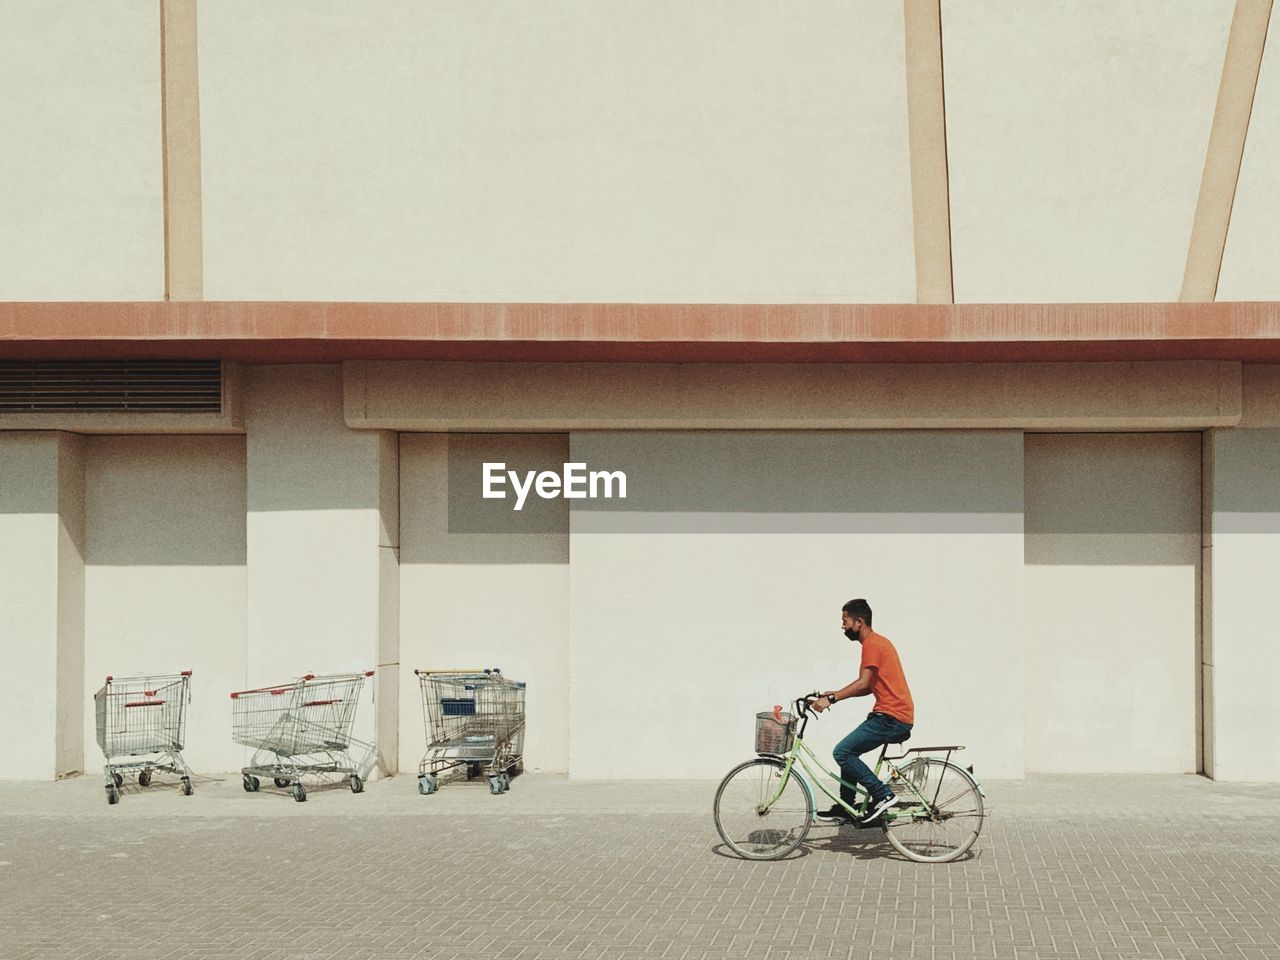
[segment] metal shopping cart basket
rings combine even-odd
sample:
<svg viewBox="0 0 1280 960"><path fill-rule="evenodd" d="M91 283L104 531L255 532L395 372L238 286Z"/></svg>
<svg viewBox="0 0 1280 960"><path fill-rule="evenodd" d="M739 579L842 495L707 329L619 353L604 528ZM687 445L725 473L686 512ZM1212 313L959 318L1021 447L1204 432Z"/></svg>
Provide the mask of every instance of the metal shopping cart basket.
<svg viewBox="0 0 1280 960"><path fill-rule="evenodd" d="M108 803L117 805L126 774L135 774L140 787L149 786L154 772L161 771L179 774L183 796L193 794L190 773L181 753L184 744L186 711L190 698L190 670L178 674L117 678L107 675L104 685L94 694L97 741L107 761L104 767Z"/></svg>
<svg viewBox="0 0 1280 960"><path fill-rule="evenodd" d="M525 683L504 678L499 669L465 671L415 670L420 683L427 742L427 750L421 762L418 783L420 794L429 795L438 790L440 774L451 769L465 766L468 779L487 773L491 793L497 796L509 788L512 775L523 770L523 745L525 726Z"/></svg>
<svg viewBox="0 0 1280 960"><path fill-rule="evenodd" d="M242 769L243 788L248 792L258 792L262 778L271 778L277 787L289 790L296 801L303 802L308 796L301 779L303 775L331 776L348 781L352 793L360 793L375 759L376 746L352 738L351 731L359 698L364 682L374 671L364 673L320 676L309 674L286 684L231 693L233 741L255 749L249 765Z"/></svg>

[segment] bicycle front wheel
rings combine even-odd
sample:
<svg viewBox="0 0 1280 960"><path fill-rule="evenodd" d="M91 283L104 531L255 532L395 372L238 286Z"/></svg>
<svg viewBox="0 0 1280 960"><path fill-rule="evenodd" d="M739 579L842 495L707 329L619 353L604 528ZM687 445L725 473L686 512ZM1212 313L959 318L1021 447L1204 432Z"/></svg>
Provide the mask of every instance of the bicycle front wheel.
<svg viewBox="0 0 1280 960"><path fill-rule="evenodd" d="M941 863L955 860L969 850L980 833L984 815L981 791L969 773L957 765L935 757L919 757L900 768L905 783L897 786L899 804L886 812L883 822L887 839L903 855L916 862Z"/></svg>
<svg viewBox="0 0 1280 960"><path fill-rule="evenodd" d="M814 819L814 803L809 787L793 770L787 770L782 760L760 757L743 763L728 773L717 790L714 803L714 821L720 837L738 856L755 860L769 860L782 858L799 847L806 838Z"/></svg>

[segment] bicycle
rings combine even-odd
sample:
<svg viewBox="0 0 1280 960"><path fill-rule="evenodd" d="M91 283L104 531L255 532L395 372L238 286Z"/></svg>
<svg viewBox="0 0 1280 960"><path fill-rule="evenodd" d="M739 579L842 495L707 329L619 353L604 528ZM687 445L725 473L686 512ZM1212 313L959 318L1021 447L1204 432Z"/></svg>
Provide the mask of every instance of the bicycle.
<svg viewBox="0 0 1280 960"><path fill-rule="evenodd" d="M723 779L714 798L714 819L719 836L738 856L758 861L784 858L804 843L815 819L814 796L810 780L854 818L854 825L882 828L891 846L910 860L926 863L946 863L964 855L978 838L984 817L983 793L971 770L950 761L953 753L965 748L959 745L911 748L895 756L888 756L888 744L882 747L873 772L879 779L885 766L898 801L871 824L861 823L870 807L870 796L860 786L849 784L824 767L803 738L817 693L793 701L801 723L778 707L757 717L756 757L735 767ZM824 785L817 771L854 790L860 801L851 806ZM909 762L900 765L896 762L915 754ZM923 755L945 752L945 757ZM808 774L807 780L796 767Z"/></svg>

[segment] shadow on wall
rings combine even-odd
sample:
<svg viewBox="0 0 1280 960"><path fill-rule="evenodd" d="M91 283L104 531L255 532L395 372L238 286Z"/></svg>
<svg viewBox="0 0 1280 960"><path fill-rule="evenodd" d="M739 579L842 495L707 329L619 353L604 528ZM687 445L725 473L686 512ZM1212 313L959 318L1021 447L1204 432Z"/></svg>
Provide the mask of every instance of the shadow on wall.
<svg viewBox="0 0 1280 960"><path fill-rule="evenodd" d="M1032 565L1126 566L1195 565L1199 560L1201 529L1201 435L1197 433L1164 434L1047 434L1026 436L1024 450L1025 562Z"/></svg>
<svg viewBox="0 0 1280 960"><path fill-rule="evenodd" d="M401 438L401 562L405 564L567 564L569 560L569 501L530 496L519 511L512 509L515 501L483 498L483 463L503 463L515 471L559 471L569 458L569 439L567 434L404 434Z"/></svg>
<svg viewBox="0 0 1280 960"><path fill-rule="evenodd" d="M1215 461L1220 465L1215 469L1213 499L1214 533L1280 533L1280 429L1243 429L1216 431L1213 439Z"/></svg>
<svg viewBox="0 0 1280 960"><path fill-rule="evenodd" d="M51 476L56 476L58 465L58 451L57 434L40 432L1 432L0 437L0 514L56 514L58 510L58 489L49 482Z"/></svg>
<svg viewBox="0 0 1280 960"><path fill-rule="evenodd" d="M382 431L349 429L344 418L342 366L338 364L250 365L245 374L245 417L249 474L252 480L249 500L255 513L335 510L378 510L383 491L378 482L378 468L384 452L379 445L390 441Z"/></svg>
<svg viewBox="0 0 1280 960"><path fill-rule="evenodd" d="M86 564L102 566L244 566L246 562L245 502L245 438L237 436L185 437L90 437L86 453Z"/></svg>
<svg viewBox="0 0 1280 960"><path fill-rule="evenodd" d="M1021 533L1022 521L1020 458L991 455L992 450L1018 440L1015 431L910 431L909 441L901 431L703 431L697 432L573 433L572 456L592 470L623 471L627 478L627 498L574 500L572 507L573 533L832 533Z"/></svg>

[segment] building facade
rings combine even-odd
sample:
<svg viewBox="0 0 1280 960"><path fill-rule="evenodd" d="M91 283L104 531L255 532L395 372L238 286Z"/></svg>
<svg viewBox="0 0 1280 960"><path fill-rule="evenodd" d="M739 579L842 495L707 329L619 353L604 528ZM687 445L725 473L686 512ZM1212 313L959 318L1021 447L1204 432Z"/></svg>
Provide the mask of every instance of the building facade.
<svg viewBox="0 0 1280 960"><path fill-rule="evenodd" d="M0 703L0 722L21 734L3 777L49 779L97 766L91 696L106 674L193 670L187 758L202 772L239 768L227 692L303 674L377 668L362 733L378 740L382 772L414 771L424 743L415 668L497 667L529 684L527 765L584 779L716 778L750 748L754 712L853 678L858 654L838 632L839 605L862 595L900 651L918 708L914 742L961 742L985 777L1038 772L1199 772L1219 779L1280 781L1280 651L1272 640L1280 525L1280 43L1270 0L1146 4L974 2L531 4L151 2L38 6L0 0L1 98L15 143L0 168L0 643L17 689ZM529 477L572 465L625 476L626 489L568 499ZM861 716L854 704L818 725L829 747Z"/></svg>

